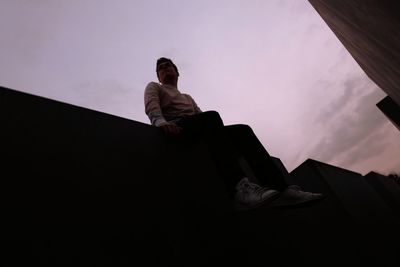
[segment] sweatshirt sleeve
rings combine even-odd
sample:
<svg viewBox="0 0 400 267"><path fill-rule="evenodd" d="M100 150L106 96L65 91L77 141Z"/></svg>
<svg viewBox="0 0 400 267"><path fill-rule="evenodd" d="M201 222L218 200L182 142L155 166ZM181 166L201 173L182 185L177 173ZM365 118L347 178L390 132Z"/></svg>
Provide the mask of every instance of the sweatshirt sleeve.
<svg viewBox="0 0 400 267"><path fill-rule="evenodd" d="M194 99L190 96L190 98L192 102L194 109L194 110L196 114L198 113L202 113L202 111L198 106Z"/></svg>
<svg viewBox="0 0 400 267"><path fill-rule="evenodd" d="M161 110L159 92L157 83L151 82L145 88L144 96L145 112L149 118L152 125L158 127L167 122L164 117Z"/></svg>

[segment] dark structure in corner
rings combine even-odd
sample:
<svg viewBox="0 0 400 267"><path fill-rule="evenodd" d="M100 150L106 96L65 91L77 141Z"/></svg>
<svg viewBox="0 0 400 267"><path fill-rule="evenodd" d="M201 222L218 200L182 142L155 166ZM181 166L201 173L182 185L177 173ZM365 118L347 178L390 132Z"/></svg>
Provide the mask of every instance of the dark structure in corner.
<svg viewBox="0 0 400 267"><path fill-rule="evenodd" d="M400 129L400 105L399 105L392 100L389 96L386 96L386 97L376 104L377 106L386 116L393 124L399 131Z"/></svg>

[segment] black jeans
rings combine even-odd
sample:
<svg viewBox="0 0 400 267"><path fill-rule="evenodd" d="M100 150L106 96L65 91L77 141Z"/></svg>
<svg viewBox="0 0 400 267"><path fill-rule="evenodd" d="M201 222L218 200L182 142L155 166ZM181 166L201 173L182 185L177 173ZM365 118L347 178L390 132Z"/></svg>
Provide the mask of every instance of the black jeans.
<svg viewBox="0 0 400 267"><path fill-rule="evenodd" d="M248 125L234 125L224 126L222 119L216 111L209 111L186 117L175 122L179 126L183 128L183 136L190 138L203 138L209 146L209 149L218 169L220 175L224 181L230 194L234 196L236 184L245 176L239 163L238 158L243 157L248 163L257 179L258 179L262 186L267 186L278 190L282 190L287 187L284 177L252 130Z"/></svg>

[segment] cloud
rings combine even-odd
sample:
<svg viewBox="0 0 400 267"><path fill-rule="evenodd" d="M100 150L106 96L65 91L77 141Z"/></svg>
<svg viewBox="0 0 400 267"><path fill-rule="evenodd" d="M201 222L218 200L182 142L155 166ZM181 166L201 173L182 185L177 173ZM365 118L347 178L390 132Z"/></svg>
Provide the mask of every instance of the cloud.
<svg viewBox="0 0 400 267"><path fill-rule="evenodd" d="M315 121L323 125L325 129L325 133L306 154L312 157L327 163L337 162L346 166L354 165L367 159L378 153L382 153L390 144L384 141L384 137L386 133L382 131L382 127L387 121L377 108L376 104L384 95L371 81L366 89L366 83L357 78L350 78L343 83L345 89L341 95L337 98L324 110L316 117ZM362 93L361 89L368 92L358 96Z"/></svg>
<svg viewBox="0 0 400 267"><path fill-rule="evenodd" d="M317 123L324 124L333 118L339 115L343 109L344 109L353 101L356 94L360 90L357 90L360 85L362 81L362 77L351 77L342 84L344 88L342 94L338 95L338 97L332 101L328 107L326 107L315 117L314 122ZM334 84L327 82L326 87L334 87Z"/></svg>
<svg viewBox="0 0 400 267"><path fill-rule="evenodd" d="M369 135L367 136L349 151L338 159L338 164L343 165L351 166L355 166L360 163L364 162L369 159L380 155L390 146L391 142L385 138L387 135L387 128L380 125L378 129L377 129Z"/></svg>
<svg viewBox="0 0 400 267"><path fill-rule="evenodd" d="M400 136L398 130L394 128L392 124L387 120L383 126L368 138L363 141L360 145L346 154L337 161L339 165L344 165L351 169L352 169L364 174L370 171L375 171L384 174L388 174L393 171L398 172L400 171L400 161L399 157L400 145L398 141Z"/></svg>

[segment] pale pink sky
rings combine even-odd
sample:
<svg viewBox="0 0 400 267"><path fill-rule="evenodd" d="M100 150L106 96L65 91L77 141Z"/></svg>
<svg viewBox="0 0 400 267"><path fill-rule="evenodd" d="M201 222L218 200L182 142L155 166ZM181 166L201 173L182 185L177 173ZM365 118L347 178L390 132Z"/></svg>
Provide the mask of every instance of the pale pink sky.
<svg viewBox="0 0 400 267"><path fill-rule="evenodd" d="M279 157L290 172L308 157L364 174L372 170L383 173L400 172L400 133L374 105L386 96L364 73L307 1L290 0L206 1L193 1L71 0L59 1L47 0L25 1L3 0L0 4L0 27L1 49L0 84L14 89L148 123L143 104L143 89L149 81L156 81L155 60L162 56L173 58L180 71L179 90L193 96L203 110L218 110L226 124L244 123L251 125L271 155Z"/></svg>

